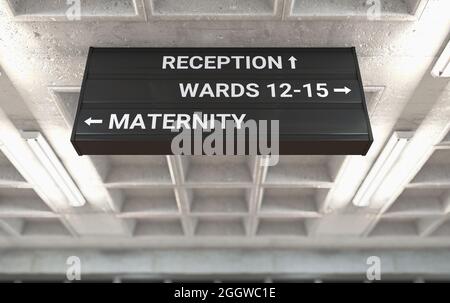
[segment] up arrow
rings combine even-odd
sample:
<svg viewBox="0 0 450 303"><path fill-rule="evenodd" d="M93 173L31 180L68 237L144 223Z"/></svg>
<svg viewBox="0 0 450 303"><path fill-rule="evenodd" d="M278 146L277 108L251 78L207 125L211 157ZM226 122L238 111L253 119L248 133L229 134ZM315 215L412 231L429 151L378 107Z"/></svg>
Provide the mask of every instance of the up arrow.
<svg viewBox="0 0 450 303"><path fill-rule="evenodd" d="M351 92L351 89L345 86L344 88L336 88L335 87L334 92L339 93L345 93L346 95Z"/></svg>
<svg viewBox="0 0 450 303"><path fill-rule="evenodd" d="M293 56L291 56L288 60L290 61L291 65L291 69L295 69L296 67L296 62L299 60Z"/></svg>
<svg viewBox="0 0 450 303"><path fill-rule="evenodd" d="M84 121L88 126L91 126L91 124L102 124L103 122L103 120L99 119L92 119L92 117L88 118L88 119Z"/></svg>

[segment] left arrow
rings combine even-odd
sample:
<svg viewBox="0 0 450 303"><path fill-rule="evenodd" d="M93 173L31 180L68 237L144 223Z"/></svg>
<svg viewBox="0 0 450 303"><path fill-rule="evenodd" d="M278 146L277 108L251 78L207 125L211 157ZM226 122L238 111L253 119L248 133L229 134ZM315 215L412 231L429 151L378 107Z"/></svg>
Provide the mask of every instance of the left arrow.
<svg viewBox="0 0 450 303"><path fill-rule="evenodd" d="M87 125L91 126L91 124L102 124L103 122L103 120L99 119L92 119L92 117L88 118L88 119L84 121Z"/></svg>

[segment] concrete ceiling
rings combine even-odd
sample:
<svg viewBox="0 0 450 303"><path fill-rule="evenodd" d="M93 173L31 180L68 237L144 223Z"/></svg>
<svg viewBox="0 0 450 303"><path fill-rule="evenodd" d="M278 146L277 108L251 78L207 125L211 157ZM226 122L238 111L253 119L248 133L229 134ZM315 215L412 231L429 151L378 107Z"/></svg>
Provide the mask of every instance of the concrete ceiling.
<svg viewBox="0 0 450 303"><path fill-rule="evenodd" d="M122 248L154 247L315 248L403 248L450 247L450 87L448 78L433 78L429 72L449 40L450 18L450 2L446 0L413 1L382 1L379 15L361 1L263 0L190 1L160 0L81 1L81 20L68 21L66 1L46 0L1 0L0 5L0 138L3 152L0 156L0 247L9 248L31 247ZM139 157L117 156L78 157L69 142L70 131L89 46L192 47L232 46L237 47L357 47L375 140L368 156L283 156L278 166L268 168L259 165L262 159L258 157L224 157L216 159L205 157ZM58 188L38 176L43 169L23 141L20 130L37 130L43 133L88 201L88 205L77 209L70 207ZM353 207L351 200L392 133L401 130L414 131L414 137L366 209Z"/></svg>

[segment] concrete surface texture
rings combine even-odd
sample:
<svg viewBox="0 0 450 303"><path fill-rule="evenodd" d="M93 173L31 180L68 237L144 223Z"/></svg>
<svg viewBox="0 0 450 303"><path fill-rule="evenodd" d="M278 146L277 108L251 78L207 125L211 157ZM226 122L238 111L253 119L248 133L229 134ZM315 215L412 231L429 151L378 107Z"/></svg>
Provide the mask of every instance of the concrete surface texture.
<svg viewBox="0 0 450 303"><path fill-rule="evenodd" d="M450 247L450 87L448 78L433 78L430 72L448 42L450 25L450 0L379 1L372 5L356 0L335 1L331 0L213 0L148 0L80 1L80 16L76 7L68 6L65 1L47 0L1 0L0 9L0 248L128 248L235 248L282 249L287 248L332 249L417 249ZM368 156L283 156L276 167L263 167L261 157L220 157L112 156L78 157L69 141L70 133L89 46L109 47L356 47L359 59L375 140ZM45 171L21 137L21 130L38 130L44 135L88 202L83 208L72 208L55 184L46 179ZM354 207L351 202L393 131L414 131L414 136L365 209Z"/></svg>

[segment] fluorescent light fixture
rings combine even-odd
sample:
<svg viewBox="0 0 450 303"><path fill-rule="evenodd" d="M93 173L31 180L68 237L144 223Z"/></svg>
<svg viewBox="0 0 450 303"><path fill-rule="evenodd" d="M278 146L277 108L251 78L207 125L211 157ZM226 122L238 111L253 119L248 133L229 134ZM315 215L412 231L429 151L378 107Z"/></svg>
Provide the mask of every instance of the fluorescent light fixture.
<svg viewBox="0 0 450 303"><path fill-rule="evenodd" d="M413 133L411 132L394 132L394 133L387 143L384 149L378 158L360 187L353 199L353 205L360 207L367 207L370 203L370 199L388 174L402 153Z"/></svg>
<svg viewBox="0 0 450 303"><path fill-rule="evenodd" d="M52 178L67 198L71 206L76 207L80 207L84 205L86 201L82 194L64 167L50 146L42 135L38 132L23 132L23 136L24 138L35 155Z"/></svg>
<svg viewBox="0 0 450 303"><path fill-rule="evenodd" d="M441 78L445 78L450 77L450 42L449 42L439 58L431 72L433 77Z"/></svg>

